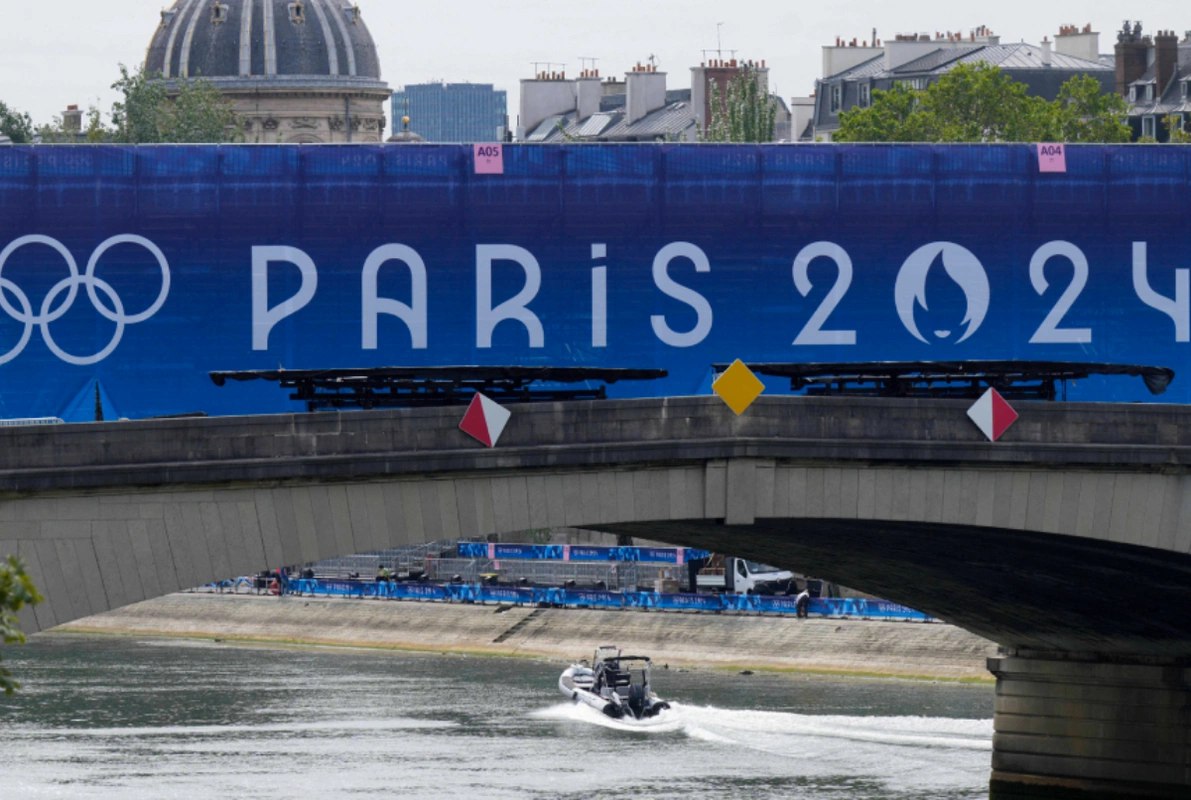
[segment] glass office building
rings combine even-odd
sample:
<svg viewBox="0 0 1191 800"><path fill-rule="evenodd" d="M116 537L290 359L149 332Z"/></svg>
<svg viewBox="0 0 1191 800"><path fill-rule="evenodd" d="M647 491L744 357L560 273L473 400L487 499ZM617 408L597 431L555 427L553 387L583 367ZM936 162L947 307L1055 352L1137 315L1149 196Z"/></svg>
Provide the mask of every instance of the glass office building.
<svg viewBox="0 0 1191 800"><path fill-rule="evenodd" d="M425 141L462 143L496 141L503 140L507 126L507 93L503 90L497 90L490 84L452 83L409 84L393 94L392 103L393 130L397 132L402 131L402 117L410 117L409 129L420 135Z"/></svg>

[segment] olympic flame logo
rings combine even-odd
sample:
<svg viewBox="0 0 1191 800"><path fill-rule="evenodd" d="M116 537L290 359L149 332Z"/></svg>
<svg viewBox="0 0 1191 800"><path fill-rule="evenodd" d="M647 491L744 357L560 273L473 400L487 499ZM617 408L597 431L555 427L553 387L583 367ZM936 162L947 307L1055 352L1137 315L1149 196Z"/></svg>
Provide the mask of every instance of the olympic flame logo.
<svg viewBox="0 0 1191 800"><path fill-rule="evenodd" d="M16 358L26 349L35 327L39 328L46 345L61 361L75 365L90 365L104 360L118 347L127 326L149 320L164 304L170 291L170 270L168 262L161 250L149 240L132 234L123 234L109 238L95 248L82 274L71 252L58 240L42 235L27 235L13 241L0 252L0 309L15 321L24 325L24 329L16 345L0 356L0 366ZM161 272L161 288L155 300L149 307L137 313L128 313L121 298L111 284L96 275L100 259L110 248L123 244L142 246L155 258ZM56 251L66 263L69 274L49 290L36 313L28 296L14 281L3 276L4 267L14 252L29 245L45 245ZM99 315L116 324L113 336L106 346L92 355L79 356L65 351L52 336L49 326L70 312L79 294L79 288L85 289L87 298Z"/></svg>

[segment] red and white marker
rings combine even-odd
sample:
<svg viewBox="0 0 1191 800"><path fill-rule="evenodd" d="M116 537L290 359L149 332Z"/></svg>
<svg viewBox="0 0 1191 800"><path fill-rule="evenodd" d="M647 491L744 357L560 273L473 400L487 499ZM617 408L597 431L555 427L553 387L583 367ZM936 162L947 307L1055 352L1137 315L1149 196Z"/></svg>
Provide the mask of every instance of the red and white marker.
<svg viewBox="0 0 1191 800"><path fill-rule="evenodd" d="M1014 423L1018 419L1019 415L995 389L989 388L983 396L973 405L969 408L967 413L970 418L991 442L996 442Z"/></svg>
<svg viewBox="0 0 1191 800"><path fill-rule="evenodd" d="M495 446L511 416L511 412L485 396L477 392L469 406L459 426L460 430L490 448Z"/></svg>

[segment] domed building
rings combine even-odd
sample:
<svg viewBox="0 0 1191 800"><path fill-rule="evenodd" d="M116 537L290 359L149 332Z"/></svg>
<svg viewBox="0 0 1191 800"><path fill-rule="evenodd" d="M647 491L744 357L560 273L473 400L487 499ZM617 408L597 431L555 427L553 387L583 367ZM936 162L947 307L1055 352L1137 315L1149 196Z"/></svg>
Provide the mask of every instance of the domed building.
<svg viewBox="0 0 1191 800"><path fill-rule="evenodd" d="M245 142L285 143L382 142L384 137L384 106L392 93L381 77L376 47L356 3L345 0L176 0L171 7L161 12L161 22L149 46L145 67L146 75L160 74L169 87L181 80L205 79L230 100L243 128Z"/></svg>

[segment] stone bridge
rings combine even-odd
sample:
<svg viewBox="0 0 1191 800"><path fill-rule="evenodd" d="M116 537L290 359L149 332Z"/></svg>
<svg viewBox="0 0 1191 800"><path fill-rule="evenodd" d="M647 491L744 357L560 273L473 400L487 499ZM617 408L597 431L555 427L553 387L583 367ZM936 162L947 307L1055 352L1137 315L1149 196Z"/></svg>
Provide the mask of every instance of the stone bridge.
<svg viewBox="0 0 1191 800"><path fill-rule="evenodd" d="M727 552L821 576L921 609L998 642L1004 650L989 665L997 680L992 797L1187 797L1191 782L1191 407L1021 402L1021 419L998 444L989 444L967 418L965 401L765 397L738 418L715 397L558 403L518 406L498 448L485 449L458 431L459 408L147 421L0 430L0 552L21 555L48 599L22 619L34 631L177 590L260 569L439 539L558 526L586 527Z"/></svg>

